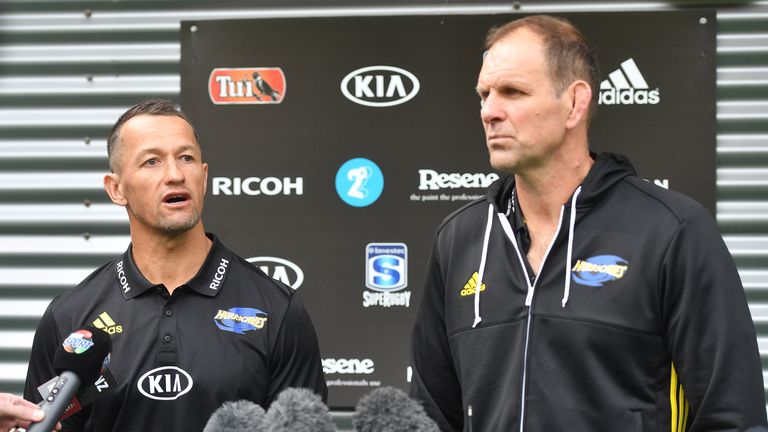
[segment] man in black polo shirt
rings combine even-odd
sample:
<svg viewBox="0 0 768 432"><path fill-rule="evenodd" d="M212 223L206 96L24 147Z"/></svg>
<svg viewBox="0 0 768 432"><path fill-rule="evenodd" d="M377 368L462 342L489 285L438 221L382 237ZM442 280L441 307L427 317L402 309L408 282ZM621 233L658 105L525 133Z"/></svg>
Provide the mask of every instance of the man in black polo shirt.
<svg viewBox="0 0 768 432"><path fill-rule="evenodd" d="M316 334L301 301L292 289L274 280L226 248L214 235L206 234L200 219L208 174L194 130L178 107L164 100L150 100L134 106L121 116L110 133L108 149L111 172L104 177L104 187L113 202L127 209L132 243L121 257L99 268L79 285L51 301L35 334L24 397L35 402L42 399L36 387L55 376L51 361L57 348L72 330L92 324L111 335L113 347L110 369L118 381L117 389L63 422L64 431L201 431L213 411L227 400L248 399L266 408L280 391L288 387L306 387L327 398Z"/></svg>

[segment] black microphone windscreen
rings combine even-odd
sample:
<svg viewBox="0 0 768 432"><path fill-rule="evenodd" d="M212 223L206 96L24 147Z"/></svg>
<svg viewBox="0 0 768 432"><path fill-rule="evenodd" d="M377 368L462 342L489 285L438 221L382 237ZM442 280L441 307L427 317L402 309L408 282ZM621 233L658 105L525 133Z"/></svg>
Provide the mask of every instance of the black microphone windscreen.
<svg viewBox="0 0 768 432"><path fill-rule="evenodd" d="M401 390L391 387L381 387L373 391L359 400L352 418L353 427L358 432L400 431L439 432L438 426L432 419L428 417L422 406Z"/></svg>
<svg viewBox="0 0 768 432"><path fill-rule="evenodd" d="M112 348L111 339L107 333L91 325L72 332L56 350L53 360L53 369L59 374L65 371L71 371L79 377L82 386L93 384L97 379Z"/></svg>
<svg viewBox="0 0 768 432"><path fill-rule="evenodd" d="M248 400L226 402L212 414L203 431L204 432L254 432L261 431L264 420L265 412L262 407Z"/></svg>
<svg viewBox="0 0 768 432"><path fill-rule="evenodd" d="M281 392L268 409L264 421L264 431L269 432L335 432L336 428L327 406L323 402L320 396L307 389L299 388L288 388Z"/></svg>

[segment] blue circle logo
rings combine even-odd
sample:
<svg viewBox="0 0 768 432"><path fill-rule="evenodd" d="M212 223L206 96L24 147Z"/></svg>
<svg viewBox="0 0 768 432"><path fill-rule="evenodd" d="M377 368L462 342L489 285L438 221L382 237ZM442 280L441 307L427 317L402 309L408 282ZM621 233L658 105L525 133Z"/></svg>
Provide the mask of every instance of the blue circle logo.
<svg viewBox="0 0 768 432"><path fill-rule="evenodd" d="M358 207L365 207L370 205L378 199L383 191L384 183L384 178L381 170L373 161L363 158L355 158L344 163L339 169L336 174L335 183L337 193L343 201L351 206Z"/></svg>

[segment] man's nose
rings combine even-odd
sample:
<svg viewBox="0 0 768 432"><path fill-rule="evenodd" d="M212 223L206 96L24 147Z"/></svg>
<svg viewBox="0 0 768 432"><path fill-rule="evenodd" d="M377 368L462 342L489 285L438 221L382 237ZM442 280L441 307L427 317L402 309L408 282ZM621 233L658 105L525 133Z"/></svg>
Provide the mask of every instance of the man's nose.
<svg viewBox="0 0 768 432"><path fill-rule="evenodd" d="M165 176L167 182L175 182L173 183L183 182L185 179L185 174L183 170L180 165L180 161L174 160L166 164L166 171Z"/></svg>
<svg viewBox="0 0 768 432"><path fill-rule="evenodd" d="M481 103L481 120L485 123L490 123L504 119L505 114L500 102L500 97L495 92L491 92Z"/></svg>

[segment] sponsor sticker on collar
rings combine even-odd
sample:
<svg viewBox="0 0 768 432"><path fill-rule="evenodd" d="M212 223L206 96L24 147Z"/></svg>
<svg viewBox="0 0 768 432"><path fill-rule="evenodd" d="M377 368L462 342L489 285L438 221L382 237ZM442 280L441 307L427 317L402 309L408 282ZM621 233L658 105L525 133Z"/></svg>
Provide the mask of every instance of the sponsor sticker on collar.
<svg viewBox="0 0 768 432"><path fill-rule="evenodd" d="M120 285L124 293L128 293L131 289L130 285L128 282L124 267L124 261L122 260L116 263L116 275Z"/></svg>
<svg viewBox="0 0 768 432"><path fill-rule="evenodd" d="M242 307L236 307L225 310L219 309L214 318L214 322L217 327L222 330L240 334L243 334L248 331L259 330L265 327L268 318L266 313L258 309Z"/></svg>
<svg viewBox="0 0 768 432"><path fill-rule="evenodd" d="M229 267L230 261L224 258L221 258L218 268L214 274L210 283L209 288L213 290L218 290L220 287L227 273Z"/></svg>
<svg viewBox="0 0 768 432"><path fill-rule="evenodd" d="M580 284L589 286L600 287L607 283L623 278L629 267L629 262L620 257L613 255L600 255L581 260L579 258L571 270L573 281Z"/></svg>

